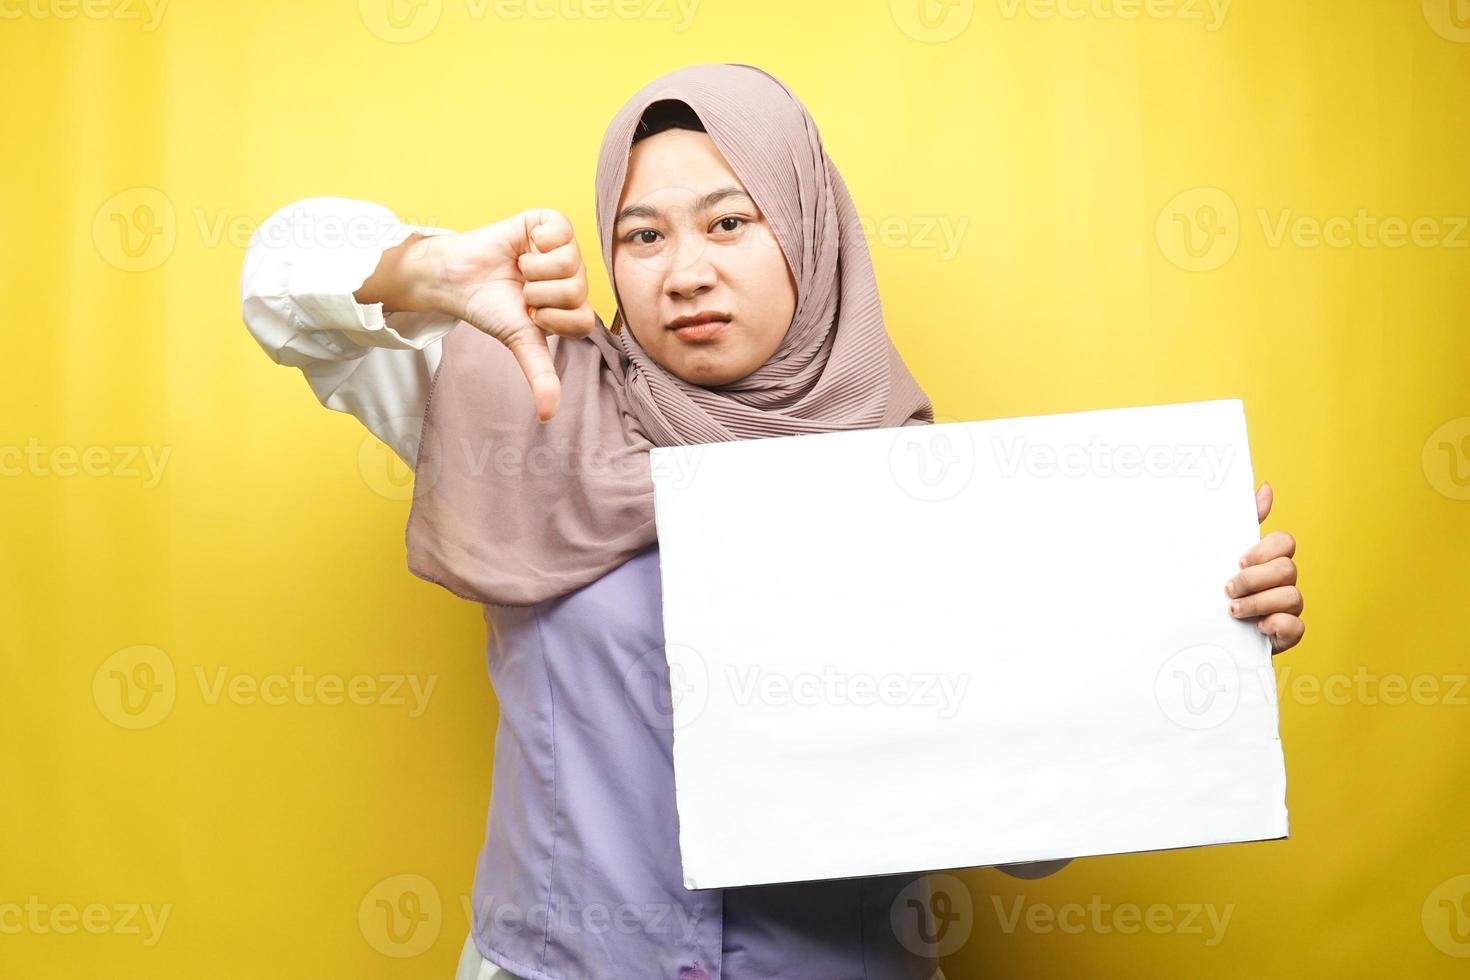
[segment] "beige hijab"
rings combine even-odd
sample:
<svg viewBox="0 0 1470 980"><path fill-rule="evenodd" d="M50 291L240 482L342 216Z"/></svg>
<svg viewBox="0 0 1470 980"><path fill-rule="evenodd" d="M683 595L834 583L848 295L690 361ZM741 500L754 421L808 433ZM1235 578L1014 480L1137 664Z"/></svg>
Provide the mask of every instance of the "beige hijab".
<svg viewBox="0 0 1470 980"><path fill-rule="evenodd" d="M770 224L798 286L795 313L782 345L760 368L736 382L708 388L687 383L653 361L615 315L612 334L600 322L588 338L549 338L563 393L556 416L539 424L528 387L510 350L465 322L447 335L422 427L406 541L410 571L465 598L496 605L532 605L579 589L656 543L649 448L681 445L933 422L933 408L887 336L870 256L848 188L824 150L813 118L789 88L765 71L743 64L706 64L677 69L642 87L617 113L603 137L596 177L598 231L606 269L612 270L613 227L636 125L652 102L676 99L689 105Z"/></svg>

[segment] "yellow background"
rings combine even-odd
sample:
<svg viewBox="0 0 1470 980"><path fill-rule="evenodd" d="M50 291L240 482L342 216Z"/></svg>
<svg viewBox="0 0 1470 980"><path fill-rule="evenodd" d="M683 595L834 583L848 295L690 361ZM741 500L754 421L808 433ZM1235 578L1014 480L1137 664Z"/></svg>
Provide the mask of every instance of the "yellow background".
<svg viewBox="0 0 1470 980"><path fill-rule="evenodd" d="M0 978L446 978L453 973L487 800L494 715L479 609L409 575L402 560L407 476L352 418L320 408L297 371L270 364L241 324L236 287L245 243L258 222L289 200L325 193L379 201L417 222L467 229L535 205L564 209L577 225L601 314L611 314L592 213L594 160L604 125L629 93L664 70L707 60L757 63L790 84L810 108L866 219L891 333L946 419L970 419L1225 397L1245 399L1256 473L1278 491L1270 527L1296 534L1309 631L1303 646L1277 659L1292 838L1278 842L1090 859L1033 884L969 871L970 940L945 963L950 980L994 976L1459 976L1470 966L1465 593L1470 581L1470 247L1470 5L1463 0L1240 0L1221 9L1197 0L945 3L702 0L686 24L671 3L630 0L632 17L570 0L545 18L463 0L427 0L390 22L384 1L218 3L172 0L155 22L141 0L2 0L0 48L4 117L0 446L32 449L0 479L4 680L0 906L46 905L39 924L0 930ZM213 688L221 677L257 682L298 670L343 680L409 675L436 683L425 711L387 704L267 703ZM1024 908L1133 907L1181 922L1190 905L1230 915L1221 941L1178 927L1123 932L1112 912L1069 933L1039 917L1003 927L1019 896ZM374 926L378 898L399 901L405 888L424 898L422 922L404 944ZM127 905L170 909L158 941L123 920ZM118 701L121 676L156 687L151 718ZM1377 238L1385 219L1420 221L1418 239L1390 248ZM1360 214L1378 224L1321 243L1310 228ZM1121 581L1097 583L1140 618L1149 598ZM95 917L67 935L65 905Z"/></svg>

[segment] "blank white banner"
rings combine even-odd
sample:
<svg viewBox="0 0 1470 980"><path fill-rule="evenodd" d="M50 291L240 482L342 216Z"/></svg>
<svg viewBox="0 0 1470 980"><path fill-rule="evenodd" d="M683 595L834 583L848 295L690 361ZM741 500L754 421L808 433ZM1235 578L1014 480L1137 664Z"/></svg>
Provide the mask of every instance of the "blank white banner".
<svg viewBox="0 0 1470 980"><path fill-rule="evenodd" d="M652 450L682 862L685 887L704 888L946 869L1286 837L1285 778L1269 640L1228 613L1224 585L1259 534L1243 407L1237 399L664 448Z"/></svg>

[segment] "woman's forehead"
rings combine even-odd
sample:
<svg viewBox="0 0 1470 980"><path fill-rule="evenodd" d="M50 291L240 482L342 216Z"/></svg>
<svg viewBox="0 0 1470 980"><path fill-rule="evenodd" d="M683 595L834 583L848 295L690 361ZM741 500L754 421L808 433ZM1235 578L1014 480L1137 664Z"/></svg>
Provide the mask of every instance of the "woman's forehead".
<svg viewBox="0 0 1470 980"><path fill-rule="evenodd" d="M687 130L669 130L641 140L633 146L618 206L618 220L622 220L632 209L636 216L648 217L672 209L711 206L725 200L750 201L749 192L706 133Z"/></svg>

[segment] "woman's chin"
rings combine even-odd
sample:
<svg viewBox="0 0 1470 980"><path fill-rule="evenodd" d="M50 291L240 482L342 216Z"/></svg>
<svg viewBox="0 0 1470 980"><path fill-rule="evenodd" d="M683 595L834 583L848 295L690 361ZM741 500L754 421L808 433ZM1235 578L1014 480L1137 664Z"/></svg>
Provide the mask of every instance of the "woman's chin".
<svg viewBox="0 0 1470 980"><path fill-rule="evenodd" d="M691 352L679 358L678 363L663 365L686 382L704 387L713 387L730 383L748 375L754 368L745 366L742 360L732 359L729 355L722 356L714 351L704 352Z"/></svg>

